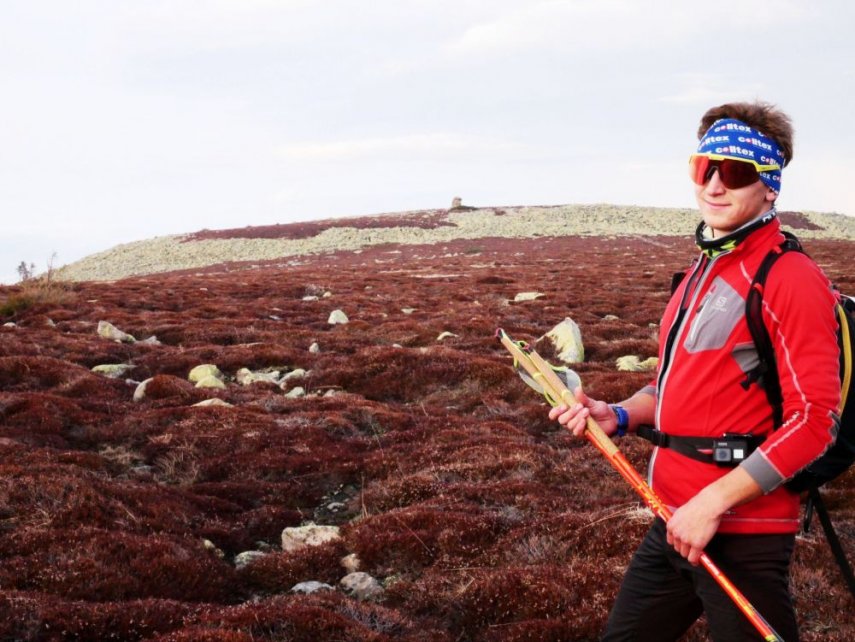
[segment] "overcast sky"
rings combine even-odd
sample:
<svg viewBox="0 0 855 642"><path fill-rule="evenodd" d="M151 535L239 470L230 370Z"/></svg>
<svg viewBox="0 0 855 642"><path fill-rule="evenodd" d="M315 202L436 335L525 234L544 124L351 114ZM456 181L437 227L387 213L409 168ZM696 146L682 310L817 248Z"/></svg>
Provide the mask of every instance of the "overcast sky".
<svg viewBox="0 0 855 642"><path fill-rule="evenodd" d="M488 0L3 0L0 4L0 258L0 281L17 281L16 266L24 259L42 269L55 251L57 266L118 244L165 234L449 206L453 195L472 205L608 203L692 207L694 203L686 166L700 115L713 103L758 98L776 103L792 115L797 131L794 162L784 173L779 208L855 213L855 165L852 115L855 108L855 2L591 0L520 1Z"/></svg>

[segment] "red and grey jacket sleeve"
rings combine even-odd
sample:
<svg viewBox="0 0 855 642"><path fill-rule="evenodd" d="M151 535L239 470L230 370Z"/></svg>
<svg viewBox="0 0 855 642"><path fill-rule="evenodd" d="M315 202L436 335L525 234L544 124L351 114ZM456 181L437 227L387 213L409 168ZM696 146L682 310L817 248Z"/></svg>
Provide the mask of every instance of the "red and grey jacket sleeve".
<svg viewBox="0 0 855 642"><path fill-rule="evenodd" d="M801 253L791 252L780 258L769 273L763 298L763 317L774 347L783 399L783 423L742 465L767 494L822 455L835 441L839 425L838 409L840 400L839 353L837 342L837 323L834 306L836 298L826 277L813 261Z"/></svg>

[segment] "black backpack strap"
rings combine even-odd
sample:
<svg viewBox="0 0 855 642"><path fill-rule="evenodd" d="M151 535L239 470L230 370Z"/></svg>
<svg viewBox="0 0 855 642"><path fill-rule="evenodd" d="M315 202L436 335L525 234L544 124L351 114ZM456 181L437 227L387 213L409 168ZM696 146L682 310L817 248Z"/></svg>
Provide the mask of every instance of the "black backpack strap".
<svg viewBox="0 0 855 642"><path fill-rule="evenodd" d="M805 514L804 532L808 531L810 519L814 508L815 509L835 559L839 567L844 580L851 594L855 597L855 575L839 539L836 534L820 493L816 487L811 487L808 492L808 497Z"/></svg>
<svg viewBox="0 0 855 642"><path fill-rule="evenodd" d="M768 274L775 262L785 253L789 251L804 252L797 238L789 232L783 232L786 238L782 244L772 250L765 256L752 281L746 300L746 321L758 354L759 364L747 374L742 386L747 389L753 382L762 385L773 411L774 424L776 428L783 424L783 400L773 346L763 320L762 305L764 290Z"/></svg>

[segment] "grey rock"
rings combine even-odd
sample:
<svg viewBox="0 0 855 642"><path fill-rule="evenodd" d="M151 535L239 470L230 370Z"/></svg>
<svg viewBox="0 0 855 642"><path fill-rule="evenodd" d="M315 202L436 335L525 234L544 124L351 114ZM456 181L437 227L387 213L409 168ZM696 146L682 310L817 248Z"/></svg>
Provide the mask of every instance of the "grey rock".
<svg viewBox="0 0 855 642"><path fill-rule="evenodd" d="M236 569L240 569L250 564L254 561L267 555L267 553L256 550L242 552L235 556L234 561Z"/></svg>
<svg viewBox="0 0 855 642"><path fill-rule="evenodd" d="M293 586L290 590L290 592L295 593L309 594L325 590L334 590L334 588L328 584L316 581L308 581L304 582L301 582Z"/></svg>
<svg viewBox="0 0 855 642"><path fill-rule="evenodd" d="M383 588L379 582L372 576L364 572L357 571L349 574L340 580L339 584L345 593L359 600L370 600L379 597L383 592Z"/></svg>
<svg viewBox="0 0 855 642"><path fill-rule="evenodd" d="M281 533L282 550L288 552L298 550L305 547L317 545L340 538L339 529L337 526L318 525L312 522L302 526L285 528Z"/></svg>
<svg viewBox="0 0 855 642"><path fill-rule="evenodd" d="M131 335L120 330L110 323L102 320L98 322L97 331L98 335L104 338L119 342L131 343L136 342L136 339Z"/></svg>
<svg viewBox="0 0 855 642"><path fill-rule="evenodd" d="M117 379L124 377L125 374L137 366L130 364L103 364L94 366L91 370L93 373L100 374L109 378Z"/></svg>

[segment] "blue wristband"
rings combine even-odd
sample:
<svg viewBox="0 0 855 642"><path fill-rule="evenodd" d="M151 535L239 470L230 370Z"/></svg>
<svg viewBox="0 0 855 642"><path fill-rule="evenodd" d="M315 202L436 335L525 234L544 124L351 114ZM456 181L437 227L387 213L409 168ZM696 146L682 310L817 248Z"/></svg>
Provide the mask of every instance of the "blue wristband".
<svg viewBox="0 0 855 642"><path fill-rule="evenodd" d="M617 421L617 429L616 434L621 437L626 435L629 425L629 418L628 413L625 408L617 404L610 404L610 408L614 411Z"/></svg>

